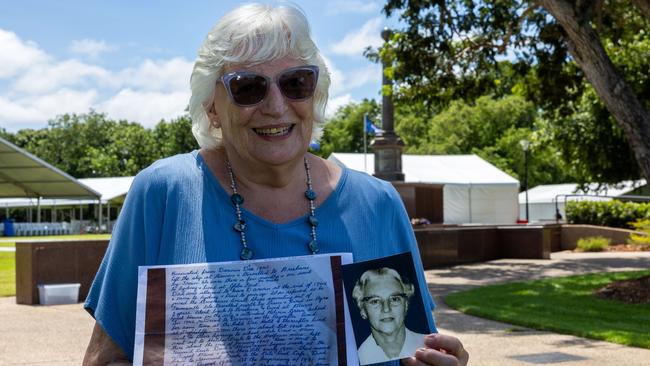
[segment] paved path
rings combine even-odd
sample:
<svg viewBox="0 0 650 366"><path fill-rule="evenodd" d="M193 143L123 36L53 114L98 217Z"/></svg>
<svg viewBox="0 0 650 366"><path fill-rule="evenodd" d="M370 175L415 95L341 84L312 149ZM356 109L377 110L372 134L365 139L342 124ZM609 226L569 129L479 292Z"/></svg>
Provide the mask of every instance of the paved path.
<svg viewBox="0 0 650 366"><path fill-rule="evenodd" d="M427 271L426 275L429 286L438 304L435 314L441 332L459 336L470 353L470 365L487 366L532 365L539 364L569 366L632 365L649 365L650 350L620 346L610 343L532 330L469 316L450 309L444 305L441 297L451 292L467 289L479 285L590 272L632 270L650 268L650 252L579 254L561 252L552 254L552 260L502 260ZM80 365L92 330L93 320L82 308L82 304L49 306L37 306L15 305L15 297L0 298L0 365Z"/></svg>
<svg viewBox="0 0 650 366"><path fill-rule="evenodd" d="M650 365L650 350L622 346L606 342L534 330L470 316L451 309L444 304L442 297L449 293L468 289L480 285L594 272L650 269L650 252L616 253L581 253L561 252L552 254L552 260L520 260L506 259L471 265L458 266L446 269L430 270L426 272L427 281L438 307L434 312L440 332L454 335L460 338L470 353L470 365L490 366L531 365L539 364L568 366L633 365Z"/></svg>

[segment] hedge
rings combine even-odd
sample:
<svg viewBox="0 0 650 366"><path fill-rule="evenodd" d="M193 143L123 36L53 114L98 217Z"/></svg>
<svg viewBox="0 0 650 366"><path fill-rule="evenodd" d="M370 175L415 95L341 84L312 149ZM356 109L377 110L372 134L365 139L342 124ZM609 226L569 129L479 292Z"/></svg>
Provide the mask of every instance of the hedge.
<svg viewBox="0 0 650 366"><path fill-rule="evenodd" d="M565 209L566 213L567 222L574 224L589 224L594 225L634 229L632 223L642 219L650 219L650 203L624 202L616 200L610 201L568 201Z"/></svg>

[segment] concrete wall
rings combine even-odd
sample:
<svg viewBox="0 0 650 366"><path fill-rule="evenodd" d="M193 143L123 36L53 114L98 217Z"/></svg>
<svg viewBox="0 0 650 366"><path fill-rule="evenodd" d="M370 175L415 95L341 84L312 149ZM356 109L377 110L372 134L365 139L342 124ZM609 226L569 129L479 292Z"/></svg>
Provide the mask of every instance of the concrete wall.
<svg viewBox="0 0 650 366"><path fill-rule="evenodd" d="M616 244L627 243L630 233L634 233L636 231L631 230L616 228L588 225L570 225L562 225L562 231L561 235L562 239L562 250L571 250L575 249L578 241L581 238L596 236L602 236L608 238L612 241L612 244Z"/></svg>
<svg viewBox="0 0 650 366"><path fill-rule="evenodd" d="M528 225L520 225L498 226L483 225L479 226L462 226L440 227L432 226L414 229L420 252L425 269L442 266L485 261L503 258L550 259L550 252L561 250L561 227L557 225L536 226Z"/></svg>
<svg viewBox="0 0 650 366"><path fill-rule="evenodd" d="M86 298L93 280L105 253L109 240L78 240L80 241L16 242L16 303L21 304L40 304L37 284L74 283L80 283L79 300L82 301Z"/></svg>

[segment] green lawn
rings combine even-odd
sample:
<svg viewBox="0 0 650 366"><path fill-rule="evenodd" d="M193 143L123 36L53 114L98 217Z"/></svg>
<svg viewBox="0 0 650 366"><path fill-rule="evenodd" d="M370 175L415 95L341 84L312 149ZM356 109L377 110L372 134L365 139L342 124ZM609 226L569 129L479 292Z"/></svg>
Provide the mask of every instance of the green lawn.
<svg viewBox="0 0 650 366"><path fill-rule="evenodd" d="M11 252L0 252L0 296L15 296L15 253Z"/></svg>
<svg viewBox="0 0 650 366"><path fill-rule="evenodd" d="M650 348L650 305L634 304L599 299L591 295L594 291L612 281L636 278L650 274L650 270L643 271L604 273L548 279L481 287L447 296L444 301L450 306L468 314L532 328L596 339L637 347Z"/></svg>
<svg viewBox="0 0 650 366"><path fill-rule="evenodd" d="M0 296L15 296L15 252L0 252ZM86 234L82 235L72 235L52 236L30 237L10 237L12 238L2 237L0 240L0 246L5 247L13 247L17 241L43 240L50 239L54 240L69 239L110 239L110 234Z"/></svg>
<svg viewBox="0 0 650 366"><path fill-rule="evenodd" d="M20 241L45 240L60 240L83 239L110 239L111 235L109 234L81 234L77 235L68 235L46 236L35 236L13 237L0 237L0 246L15 246L15 242Z"/></svg>

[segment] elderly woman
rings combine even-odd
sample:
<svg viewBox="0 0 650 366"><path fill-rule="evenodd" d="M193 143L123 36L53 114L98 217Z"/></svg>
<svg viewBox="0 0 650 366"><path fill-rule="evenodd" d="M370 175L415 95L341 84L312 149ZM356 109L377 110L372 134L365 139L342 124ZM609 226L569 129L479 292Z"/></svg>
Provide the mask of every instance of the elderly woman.
<svg viewBox="0 0 650 366"><path fill-rule="evenodd" d="M406 358L414 355L418 349L424 346L424 334L419 334L406 328L405 321L411 299L414 294L414 284L404 283L399 273L393 269L384 267L383 268L367 270L360 277L352 291L352 296L359 309L361 317L370 323L371 333L358 349L359 360L361 365L373 364L390 360Z"/></svg>
<svg viewBox="0 0 650 366"><path fill-rule="evenodd" d="M97 320L83 363L92 365L131 360L133 356L138 265L144 265L231 261L350 251L357 262L411 250L419 271L418 280L425 283L415 239L399 196L390 184L336 165L306 152L316 124L322 123L330 81L327 68L310 36L307 20L299 10L290 6L272 7L254 4L240 7L225 15L209 33L200 49L192 74L190 108L194 134L202 149L198 151L161 160L139 173L132 185L106 254L84 306ZM466 355L458 339L433 334L409 364L463 364ZM429 309L433 308L431 297L423 292Z"/></svg>

